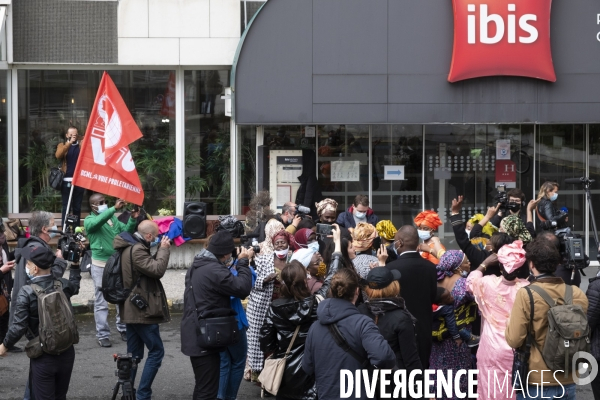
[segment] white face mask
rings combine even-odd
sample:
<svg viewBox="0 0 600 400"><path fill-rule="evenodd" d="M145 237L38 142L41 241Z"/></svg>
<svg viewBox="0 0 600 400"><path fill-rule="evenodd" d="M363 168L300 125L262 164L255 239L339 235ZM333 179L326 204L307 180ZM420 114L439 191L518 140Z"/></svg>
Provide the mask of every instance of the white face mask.
<svg viewBox="0 0 600 400"><path fill-rule="evenodd" d="M310 249L314 250L315 252L319 250L319 243L317 242L312 242L307 245L307 248Z"/></svg>
<svg viewBox="0 0 600 400"><path fill-rule="evenodd" d="M418 235L421 240L427 240L431 238L431 232L423 230L418 230Z"/></svg>
<svg viewBox="0 0 600 400"><path fill-rule="evenodd" d="M97 206L97 213L100 214L101 214L108 209L108 208L107 204L105 204Z"/></svg>
<svg viewBox="0 0 600 400"><path fill-rule="evenodd" d="M366 212L362 212L356 211L355 210L354 215L357 219L365 219L366 217Z"/></svg>
<svg viewBox="0 0 600 400"><path fill-rule="evenodd" d="M280 259L285 259L287 256L289 252L289 247L283 250L275 250L275 252L276 256Z"/></svg>
<svg viewBox="0 0 600 400"><path fill-rule="evenodd" d="M467 232L468 237L470 237L471 230L469 230L465 229L466 234Z"/></svg>
<svg viewBox="0 0 600 400"><path fill-rule="evenodd" d="M59 233L52 232L48 232L48 234L51 239L57 236L58 234ZM48 229L50 230L58 230L58 229L57 225L53 225L53 226Z"/></svg>
<svg viewBox="0 0 600 400"><path fill-rule="evenodd" d="M34 278L34 275L32 274L31 273L28 265L25 266L25 271L27 276L30 280Z"/></svg>

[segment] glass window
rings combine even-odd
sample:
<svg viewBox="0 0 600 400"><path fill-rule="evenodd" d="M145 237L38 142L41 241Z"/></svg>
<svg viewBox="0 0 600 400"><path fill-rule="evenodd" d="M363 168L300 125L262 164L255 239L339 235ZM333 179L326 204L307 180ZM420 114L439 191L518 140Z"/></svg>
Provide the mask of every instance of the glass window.
<svg viewBox="0 0 600 400"><path fill-rule="evenodd" d="M241 32L243 33L248 25L248 24L252 19L259 9L266 1L247 0L249 1L242 0L240 3L241 9Z"/></svg>
<svg viewBox="0 0 600 400"><path fill-rule="evenodd" d="M589 125L589 177L595 181L590 188L593 211L597 226L597 228L600 228L600 221L598 218L600 215L600 134L600 125ZM593 233L592 216L590 213L589 234L589 243L588 254L591 260L597 259L598 247L599 244L595 243L594 235ZM582 189L580 187L569 185L576 189ZM586 203L587 206L587 199L585 199Z"/></svg>
<svg viewBox="0 0 600 400"><path fill-rule="evenodd" d="M59 164L54 154L58 143L65 140L65 134L69 126L74 125L82 136L85 132L103 71L67 70L19 70L18 74L19 86L18 124L19 136L19 169L20 189L19 198L21 211L42 210L53 212L61 212L61 194L50 187L47 182L50 168ZM144 137L129 146L145 193L144 207L150 214L155 214L159 208L175 209L175 107L173 102L175 83L174 71L108 71ZM89 212L87 191L82 204L82 212Z"/></svg>
<svg viewBox="0 0 600 400"><path fill-rule="evenodd" d="M356 196L360 194L368 195L369 191L369 125L323 125L317 127L318 141L319 145L318 152L318 169L319 179L324 197L335 199L338 203L338 212L344 211L352 205Z"/></svg>
<svg viewBox="0 0 600 400"><path fill-rule="evenodd" d="M568 211L568 226L575 232L583 235L585 231L585 213L587 209L587 204L581 185L564 184L565 179L586 176L586 162L585 125L540 125L538 137L536 160L536 169L538 176L538 189L545 181L553 181L559 184L559 197L554 203L558 209L565 207Z"/></svg>
<svg viewBox="0 0 600 400"><path fill-rule="evenodd" d="M373 171L372 206L380 220L391 220L397 229L405 225L412 225L414 216L422 210L423 154L423 125L372 125ZM386 166L399 168L387 168L392 172L385 175Z"/></svg>
<svg viewBox="0 0 600 400"><path fill-rule="evenodd" d="M238 143L239 149L238 164L240 167L240 173L238 181L239 188L238 192L241 198L241 210L242 214L246 214L249 210L249 203L256 190L256 165L256 155L257 151L256 146L256 126L238 126Z"/></svg>
<svg viewBox="0 0 600 400"><path fill-rule="evenodd" d="M230 214L230 117L225 116L225 102L221 97L225 87L229 86L229 70L203 70L201 71L185 71L185 117L186 121L185 132L186 155L185 188L186 201L201 201L207 203L207 214Z"/></svg>
<svg viewBox="0 0 600 400"><path fill-rule="evenodd" d="M7 86L7 77L8 71L2 69L0 72L0 143L4 143L0 148L0 216L6 216L8 212L8 150L8 128L7 123L8 119Z"/></svg>
<svg viewBox="0 0 600 400"><path fill-rule="evenodd" d="M452 228L448 222L451 201L459 195L464 195L463 212L464 218L469 218L477 213L485 213L488 206L493 206L498 184L506 184L507 191L513 187L520 188L530 200L533 191L532 174L533 147L533 125L426 125L425 130L425 208L437 211L444 224L438 230L439 237L448 248L456 247Z"/></svg>

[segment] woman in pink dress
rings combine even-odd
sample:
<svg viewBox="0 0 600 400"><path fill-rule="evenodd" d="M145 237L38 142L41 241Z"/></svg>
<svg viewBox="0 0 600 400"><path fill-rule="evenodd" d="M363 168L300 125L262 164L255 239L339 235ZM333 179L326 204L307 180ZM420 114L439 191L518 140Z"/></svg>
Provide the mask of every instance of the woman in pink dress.
<svg viewBox="0 0 600 400"><path fill-rule="evenodd" d="M475 270L471 272L467 279L467 290L472 293L478 305L482 318L482 324L481 337L477 354L478 378L477 394L479 399L514 399L511 384L511 375L513 359L513 351L508 345L505 339L505 328L510 315L517 292L520 288L529 284L527 280L517 278L518 270L525 262L525 254L522 241L518 240L503 246L488 258ZM500 262L502 276L482 276L488 264ZM494 235L502 235L501 232Z"/></svg>

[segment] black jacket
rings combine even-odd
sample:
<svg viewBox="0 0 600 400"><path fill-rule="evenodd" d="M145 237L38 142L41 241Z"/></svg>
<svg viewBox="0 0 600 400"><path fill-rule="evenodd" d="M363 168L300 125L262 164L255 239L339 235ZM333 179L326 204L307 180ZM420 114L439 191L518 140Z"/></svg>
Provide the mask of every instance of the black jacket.
<svg viewBox="0 0 600 400"><path fill-rule="evenodd" d="M554 230L563 228L567 225L564 221L565 214L561 212L555 207L555 203L547 198L545 197L538 202L537 208L538 218L540 217L547 221L555 221L557 224L556 228L553 228Z"/></svg>
<svg viewBox="0 0 600 400"><path fill-rule="evenodd" d="M303 168L302 173L298 178L300 185L297 192L295 202L298 205L303 205L311 209L311 216L313 220L317 220L318 216L316 212L316 208L315 204L324 198L322 192L320 184L317 178L316 169L316 156L314 151L310 149L302 149L302 162Z"/></svg>
<svg viewBox="0 0 600 400"><path fill-rule="evenodd" d="M431 326L432 316L432 305L435 300L437 292L437 272L434 264L427 260L423 259L418 252L402 253L396 261L386 265L386 268L399 270L401 274L400 284L401 290L400 296L405 300L406 307L411 314L417 319L416 326L418 351L422 366L426 369L429 365L429 359L431 351L432 341Z"/></svg>
<svg viewBox="0 0 600 400"><path fill-rule="evenodd" d="M456 241L460 248L465 254L471 265L473 270L476 268L492 253L486 250L481 250L476 246L472 244L465 230L465 223L460 214L450 216ZM487 267L484 275L494 275L499 276L501 275L500 270L498 265L492 265Z"/></svg>
<svg viewBox="0 0 600 400"><path fill-rule="evenodd" d="M589 285L586 294L588 301L588 311L587 309L588 324L590 329L592 341L591 345L592 354L596 359L600 359L600 277L594 277L589 280Z"/></svg>
<svg viewBox="0 0 600 400"><path fill-rule="evenodd" d="M222 349L205 349L198 346L196 341L198 316L208 311L219 309L230 309L230 295L242 299L248 296L252 288L252 276L250 271L248 259L243 258L238 260L237 268L238 276L234 276L213 254L206 250L202 250L195 258L192 265L188 270L185 280L184 307L181 325L181 351L188 356L203 356L221 351Z"/></svg>
<svg viewBox="0 0 600 400"><path fill-rule="evenodd" d="M287 360L281 386L276 396L291 399L317 399L314 376L306 374L302 368L302 364L305 348L305 343L310 327L317 319L317 302L314 295L299 301L292 299L281 298L276 300L271 304L260 332L260 341L261 349L265 354L274 352L274 358L283 358L298 325L300 328Z"/></svg>
<svg viewBox="0 0 600 400"><path fill-rule="evenodd" d="M33 335L28 335L28 339L38 336L39 321L38 308L38 299L34 291L29 284L24 286L19 290L16 301L11 308L14 309L14 319L4 340L4 345L9 348L15 345L26 332L30 329ZM57 278L62 283L63 291L68 299L79 293L79 290L81 277L79 269L71 269L69 279ZM51 275L35 278L34 283L45 289L49 288L53 285L55 278Z"/></svg>
<svg viewBox="0 0 600 400"><path fill-rule="evenodd" d="M345 369L354 371L361 368L361 363L340 347L335 341L329 332L328 325L336 323L341 333L345 338L349 346L362 357L378 368L383 369L392 369L397 361L394 353L371 318L361 314L357 308L349 301L335 298L327 298L320 303L317 310L318 322L313 324L310 329L306 340L304 356L302 366L305 372L316 377L316 383L319 400L340 399L340 370ZM363 382L361 379L361 399L367 399Z"/></svg>
<svg viewBox="0 0 600 400"><path fill-rule="evenodd" d="M10 252L6 239L5 235L2 233L0 233L0 241L2 244L1 246L7 256L7 260L10 261L14 260L14 252ZM3 280L7 287L9 295L11 292L13 287L13 283L12 272L10 271L4 275L0 270L0 280ZM1 258L0 259L0 266L2 265Z"/></svg>
<svg viewBox="0 0 600 400"><path fill-rule="evenodd" d="M14 253L16 263L16 267L14 269L14 281L11 299L14 305L17 299L17 296L23 286L29 284L29 282L25 270L25 260L20 255L21 249L31 243L39 243L52 251L51 247L42 239L32 235L30 238L22 238L18 240L18 243ZM67 263L64 259L56 258L51 268L53 276L58 279L62 277L67 266ZM10 312L9 323L12 324L14 319L14 307L11 307Z"/></svg>
<svg viewBox="0 0 600 400"><path fill-rule="evenodd" d="M376 324L384 337L396 355L396 368L407 370L407 376L415 369L421 370L422 366L417 347L415 326L416 320L406 309L402 298L396 298L392 299L374 299L360 305L358 308L361 313L368 316L373 319L377 316Z"/></svg>

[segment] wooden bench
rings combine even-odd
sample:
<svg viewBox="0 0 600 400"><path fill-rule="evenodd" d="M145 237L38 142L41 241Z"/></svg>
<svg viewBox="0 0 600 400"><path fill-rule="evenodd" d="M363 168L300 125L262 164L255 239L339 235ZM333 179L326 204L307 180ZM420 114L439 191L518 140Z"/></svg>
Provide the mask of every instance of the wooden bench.
<svg viewBox="0 0 600 400"><path fill-rule="evenodd" d="M206 219L206 235L207 237L215 233L215 230L219 223L219 215L208 215ZM8 213L8 219L16 218L20 220L22 225L25 227L29 226L29 221L33 213ZM61 213L53 213L57 225L60 231L62 227ZM204 238L202 239L192 239L185 243L197 243L204 244L208 240ZM246 219L246 215L234 215L238 220L244 222ZM83 226L83 221L90 213L82 213L81 216L80 225ZM50 243L52 245L57 245L57 238L53 238ZM8 242L10 247L16 246L17 242L15 241ZM152 219L163 218L163 216L153 216ZM176 218L183 220L183 216L176 216ZM118 217L120 213L114 214Z"/></svg>

